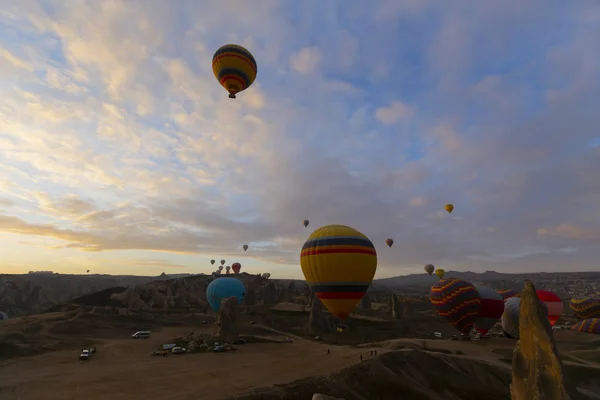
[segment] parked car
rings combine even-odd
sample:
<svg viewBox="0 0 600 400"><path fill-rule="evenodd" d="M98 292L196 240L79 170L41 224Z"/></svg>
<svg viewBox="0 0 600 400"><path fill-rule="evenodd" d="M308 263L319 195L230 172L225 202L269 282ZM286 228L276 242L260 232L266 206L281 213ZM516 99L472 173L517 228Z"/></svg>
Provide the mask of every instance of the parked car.
<svg viewBox="0 0 600 400"><path fill-rule="evenodd" d="M186 348L182 347L173 347L171 351L172 354L183 354L187 352Z"/></svg>
<svg viewBox="0 0 600 400"><path fill-rule="evenodd" d="M149 339L150 337L150 331L136 331L131 337L134 339Z"/></svg>
<svg viewBox="0 0 600 400"><path fill-rule="evenodd" d="M79 360L83 360L84 361L89 359L90 358L91 358L92 353L90 350L86 349L82 350L79 356Z"/></svg>
<svg viewBox="0 0 600 400"><path fill-rule="evenodd" d="M168 350L157 350L159 351L154 351L150 354L153 356L166 356L170 353L169 352Z"/></svg>

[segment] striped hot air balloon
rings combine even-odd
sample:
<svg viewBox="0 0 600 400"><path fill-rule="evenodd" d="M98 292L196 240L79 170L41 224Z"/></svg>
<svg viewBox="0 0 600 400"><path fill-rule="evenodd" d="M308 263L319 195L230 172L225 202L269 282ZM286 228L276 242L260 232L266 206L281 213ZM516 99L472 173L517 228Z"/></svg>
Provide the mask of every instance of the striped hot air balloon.
<svg viewBox="0 0 600 400"><path fill-rule="evenodd" d="M498 293L505 301L510 298L519 296L519 292L514 290L508 289L501 289L496 291L498 292Z"/></svg>
<svg viewBox="0 0 600 400"><path fill-rule="evenodd" d="M563 304L561 299L554 293L549 291L543 290L538 290L536 291L539 301L545 305L547 309L547 315L551 326L554 326L561 315L563 310Z"/></svg>
<svg viewBox="0 0 600 400"><path fill-rule="evenodd" d="M496 323L501 317L504 311L504 301L500 294L495 290L489 287L481 286L476 288L479 293L481 301L481 306L478 317L475 323L475 326L478 331L483 334L487 333Z"/></svg>
<svg viewBox="0 0 600 400"><path fill-rule="evenodd" d="M570 300L569 306L575 313L579 318L583 319L596 318L600 318L600 296L590 296L588 297L578 298L574 298Z"/></svg>
<svg viewBox="0 0 600 400"><path fill-rule="evenodd" d="M219 48L213 56L212 63L213 72L219 82L229 93L229 98L236 99L236 94L246 89L253 83L256 78L257 72L257 64L251 53L243 47L235 44L228 44Z"/></svg>
<svg viewBox="0 0 600 400"><path fill-rule="evenodd" d="M450 278L441 280L432 286L430 294L430 300L439 315L447 320L453 326L463 334L469 333L474 325L479 313L481 306L481 300L478 292L474 286L466 281L454 278Z"/></svg>
<svg viewBox="0 0 600 400"><path fill-rule="evenodd" d="M600 334L600 318L588 318L573 325L571 329L575 331L580 332L595 334Z"/></svg>
<svg viewBox="0 0 600 400"><path fill-rule="evenodd" d="M350 227L342 225L328 225L315 230L303 245L300 257L301 268L307 283L331 314L343 320L354 310L364 295L371 283L375 274L377 265L377 255L373 243L362 233Z"/></svg>

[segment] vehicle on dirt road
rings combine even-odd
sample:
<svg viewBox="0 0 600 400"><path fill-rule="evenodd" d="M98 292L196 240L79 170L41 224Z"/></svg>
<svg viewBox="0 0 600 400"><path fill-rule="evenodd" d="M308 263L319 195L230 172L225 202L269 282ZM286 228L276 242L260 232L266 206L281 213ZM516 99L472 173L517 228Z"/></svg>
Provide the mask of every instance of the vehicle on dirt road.
<svg viewBox="0 0 600 400"><path fill-rule="evenodd" d="M150 337L150 331L136 331L131 337L134 339L149 339Z"/></svg>
<svg viewBox="0 0 600 400"><path fill-rule="evenodd" d="M80 360L84 361L89 359L90 357L91 359L92 352L90 351L91 350L86 349L82 350L79 356L79 360Z"/></svg>
<svg viewBox="0 0 600 400"><path fill-rule="evenodd" d="M171 351L172 354L183 354L187 352L186 348L182 347L173 347Z"/></svg>
<svg viewBox="0 0 600 400"><path fill-rule="evenodd" d="M166 356L170 353L169 352L168 350L161 350L157 351L153 351L150 355L155 356Z"/></svg>

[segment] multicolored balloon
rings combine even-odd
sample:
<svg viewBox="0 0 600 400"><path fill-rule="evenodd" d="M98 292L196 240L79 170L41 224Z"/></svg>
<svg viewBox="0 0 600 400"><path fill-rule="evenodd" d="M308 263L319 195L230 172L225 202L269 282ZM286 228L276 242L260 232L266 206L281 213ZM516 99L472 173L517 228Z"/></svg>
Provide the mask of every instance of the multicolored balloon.
<svg viewBox="0 0 600 400"><path fill-rule="evenodd" d="M247 251L248 247L248 246L249 245L245 244L241 247L243 247L244 251Z"/></svg>
<svg viewBox="0 0 600 400"><path fill-rule="evenodd" d="M481 306L481 300L478 291L473 285L466 281L454 278L441 280L432 286L430 294L430 300L439 315L447 320L453 326L463 334L469 333L473 327L478 316Z"/></svg>
<svg viewBox="0 0 600 400"><path fill-rule="evenodd" d="M243 283L239 279L231 277L221 277L213 280L208 286L206 290L206 297L211 309L215 312L219 311L222 300L231 297L236 297L240 305L244 299L246 293L246 289Z"/></svg>
<svg viewBox="0 0 600 400"><path fill-rule="evenodd" d="M498 294L505 300L506 300L513 297L517 297L521 294L519 292L514 290L508 289L499 289L501 290L497 290Z"/></svg>
<svg viewBox="0 0 600 400"><path fill-rule="evenodd" d="M596 318L600 318L600 296L587 296L589 297L575 298L571 299L569 304L570 308L574 311L577 316L582 319Z"/></svg>
<svg viewBox="0 0 600 400"><path fill-rule="evenodd" d="M519 339L519 326L520 304L521 299L518 297L510 297L505 302L504 312L501 317L501 325L505 335L510 338Z"/></svg>
<svg viewBox="0 0 600 400"><path fill-rule="evenodd" d="M428 275L432 275L435 269L434 265L432 264L426 264L424 267L424 269Z"/></svg>
<svg viewBox="0 0 600 400"><path fill-rule="evenodd" d="M373 243L362 233L350 227L342 225L327 225L319 228L312 233L304 244L300 256L300 264L307 283L332 315L343 320L354 310L370 286L377 268L377 254Z"/></svg>
<svg viewBox="0 0 600 400"><path fill-rule="evenodd" d="M481 301L481 306L478 317L475 323L475 327L480 333L485 334L498 322L504 312L504 301L501 295L497 293L497 291L489 287L483 286L475 287L479 293Z"/></svg>
<svg viewBox="0 0 600 400"><path fill-rule="evenodd" d="M454 208L453 204L446 204L444 207L445 211L449 212L447 213L453 213L451 212L455 209Z"/></svg>
<svg viewBox="0 0 600 400"><path fill-rule="evenodd" d="M257 64L253 56L248 50L241 46L234 44L228 44L219 48L213 56L212 63L213 73L219 82L229 93L229 98L236 99L236 94L243 91L252 85L256 78L257 72Z"/></svg>
<svg viewBox="0 0 600 400"><path fill-rule="evenodd" d="M573 325L571 329L575 331L580 332L595 334L600 334L600 318L588 318Z"/></svg>
<svg viewBox="0 0 600 400"><path fill-rule="evenodd" d="M443 279L443 278L445 274L445 270L443 269L439 269L435 270L435 274L439 279Z"/></svg>
<svg viewBox="0 0 600 400"><path fill-rule="evenodd" d="M551 326L554 326L561 315L563 310L563 305L562 301L559 296L552 292L544 290L536 290L536 293L540 302L546 306L547 310L548 319Z"/></svg>
<svg viewBox="0 0 600 400"><path fill-rule="evenodd" d="M388 246L389 247L391 248L394 243L394 240L391 238L387 238L389 239L385 239L387 240L385 241Z"/></svg>
<svg viewBox="0 0 600 400"><path fill-rule="evenodd" d="M236 262L232 264L231 267L234 272L234 273L239 274L239 273L241 269L241 264L238 262Z"/></svg>
<svg viewBox="0 0 600 400"><path fill-rule="evenodd" d="M306 218L303 222L304 227L308 227L309 223L309 220L307 219Z"/></svg>

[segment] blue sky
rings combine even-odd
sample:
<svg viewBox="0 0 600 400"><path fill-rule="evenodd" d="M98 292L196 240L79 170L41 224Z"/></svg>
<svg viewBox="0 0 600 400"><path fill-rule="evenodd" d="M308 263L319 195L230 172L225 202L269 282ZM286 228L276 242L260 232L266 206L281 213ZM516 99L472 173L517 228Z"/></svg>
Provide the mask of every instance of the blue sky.
<svg viewBox="0 0 600 400"><path fill-rule="evenodd" d="M313 228L330 223L346 223L364 232L375 242L379 255L378 277L420 272L424 263L457 270L549 271L597 269L600 233L597 206L600 192L598 135L600 96L597 39L600 35L600 7L596 1L510 0L501 2L409 0L303 2L263 1L179 2L133 1L36 1L4 6L0 15L0 238L2 273L52 269L64 273L158 274L162 272L212 272L209 259L239 261L248 272L269 272L275 277L301 277L298 261L300 247ZM227 42L246 46L258 61L258 81L233 102L212 75L211 58L216 49ZM450 202L457 206L453 215L443 213L443 204ZM388 236L396 240L391 250L383 242ZM303 218L311 219L309 229L302 226Z"/></svg>

